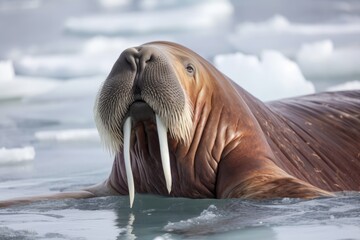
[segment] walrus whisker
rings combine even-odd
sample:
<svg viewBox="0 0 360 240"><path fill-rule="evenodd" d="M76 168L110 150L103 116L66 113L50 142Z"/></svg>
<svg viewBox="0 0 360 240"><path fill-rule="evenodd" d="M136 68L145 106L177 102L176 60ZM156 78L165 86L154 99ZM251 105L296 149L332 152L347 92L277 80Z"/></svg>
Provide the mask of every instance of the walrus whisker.
<svg viewBox="0 0 360 240"><path fill-rule="evenodd" d="M160 151L161 155L162 165L166 183L166 186L169 194L170 194L172 186L172 180L170 162L169 151L168 146L167 133L167 129L164 124L160 117L156 114L156 119L157 129L159 140Z"/></svg>
<svg viewBox="0 0 360 240"><path fill-rule="evenodd" d="M134 194L135 190L133 177L131 165L130 154L130 145L131 125L131 117L128 117L125 122L123 127L124 137L124 146L123 150L124 154L124 159L126 171L128 186L130 205L131 209L134 201Z"/></svg>

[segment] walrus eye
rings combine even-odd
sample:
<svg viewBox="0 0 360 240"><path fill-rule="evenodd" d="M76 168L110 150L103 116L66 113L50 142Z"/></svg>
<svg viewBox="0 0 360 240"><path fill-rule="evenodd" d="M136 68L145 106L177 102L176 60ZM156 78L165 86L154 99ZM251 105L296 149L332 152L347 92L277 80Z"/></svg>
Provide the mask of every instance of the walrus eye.
<svg viewBox="0 0 360 240"><path fill-rule="evenodd" d="M191 74L193 74L195 70L194 69L193 65L189 64L188 64L186 68L187 72Z"/></svg>

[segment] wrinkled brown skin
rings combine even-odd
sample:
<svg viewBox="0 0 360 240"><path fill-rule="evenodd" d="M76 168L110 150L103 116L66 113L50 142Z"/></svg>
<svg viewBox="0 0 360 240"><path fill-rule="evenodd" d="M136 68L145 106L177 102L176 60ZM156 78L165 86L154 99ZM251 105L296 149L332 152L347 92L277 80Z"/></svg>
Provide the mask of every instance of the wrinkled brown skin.
<svg viewBox="0 0 360 240"><path fill-rule="evenodd" d="M204 59L190 50L175 43L163 42L155 42L143 45L143 47L154 47L168 57L170 65L175 69L178 80L191 102L193 109L193 124L190 143L184 144L174 139L168 134L171 167L173 182L171 196L195 198L239 198L262 199L287 197L310 198L325 196L332 196L332 192L341 191L360 191L360 91L354 91L318 94L265 103L261 102L225 76ZM131 159L136 192L163 195L168 196L160 158L159 147L154 115L149 115L133 122L131 137ZM116 155L109 179L103 183L78 192L28 198L22 198L0 202L0 207L46 199L82 198L111 195L127 195L128 191L122 150ZM194 76L187 75L184 69L188 61L196 67ZM111 74L121 71L116 62Z"/></svg>
<svg viewBox="0 0 360 240"><path fill-rule="evenodd" d="M173 182L171 196L197 198L248 198L257 199L287 197L310 198L324 196L332 196L331 192L347 190L360 191L360 91L325 93L265 103L260 101L238 86L197 54L182 46L166 42L157 42L145 45L159 48L171 57L171 63L177 71L181 84L192 103L194 110L192 140L189 145L181 144L168 136ZM154 119L135 123L132 130L131 145L131 156L136 192L168 195L161 166L157 134ZM126 176L122 151L116 155L110 179L110 185L120 194L128 194ZM195 79L190 79L182 74L183 61L190 61L196 68Z"/></svg>

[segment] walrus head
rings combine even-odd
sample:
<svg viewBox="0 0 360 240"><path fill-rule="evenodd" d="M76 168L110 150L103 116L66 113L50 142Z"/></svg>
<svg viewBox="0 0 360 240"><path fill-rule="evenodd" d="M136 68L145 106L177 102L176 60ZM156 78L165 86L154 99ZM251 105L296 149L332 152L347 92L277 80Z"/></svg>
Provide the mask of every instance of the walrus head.
<svg viewBox="0 0 360 240"><path fill-rule="evenodd" d="M181 54L171 54L170 50L164 51L161 44L146 44L139 47L129 48L121 54L101 88L96 99L94 110L97 127L104 144L115 154L123 149L130 198L134 191L130 162L129 145L132 125L142 121L151 121L156 123L163 167L167 188L170 194L172 184L167 136L167 131L172 138L185 145L189 144L192 125L193 110L191 101L185 91L186 83L194 80L196 74L192 60Z"/></svg>

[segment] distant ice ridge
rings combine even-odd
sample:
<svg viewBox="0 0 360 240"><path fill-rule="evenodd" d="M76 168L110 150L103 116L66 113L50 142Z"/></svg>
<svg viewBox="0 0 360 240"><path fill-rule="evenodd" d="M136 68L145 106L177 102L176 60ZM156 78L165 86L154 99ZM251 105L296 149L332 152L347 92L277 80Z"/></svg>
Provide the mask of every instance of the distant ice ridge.
<svg viewBox="0 0 360 240"><path fill-rule="evenodd" d="M27 97L32 96L49 91L59 85L59 83L55 81L48 79L15 76L13 65L11 61L0 61L0 100L6 99L10 99Z"/></svg>
<svg viewBox="0 0 360 240"><path fill-rule="evenodd" d="M324 40L322 41L316 42L308 44L303 44L297 54L296 59L305 76L310 79L327 79L331 78L344 79L349 79L360 76L360 48L345 48L335 49L332 40Z"/></svg>
<svg viewBox="0 0 360 240"><path fill-rule="evenodd" d="M35 155L35 149L31 146L25 146L27 147L19 148L6 148L4 147L0 148L0 165L4 165L20 163L30 161L34 159Z"/></svg>
<svg viewBox="0 0 360 240"><path fill-rule="evenodd" d="M261 100L267 101L307 94L315 93L315 89L313 84L305 79L297 64L287 58L282 54L280 52L267 50L262 53L260 59L256 56L252 55L246 55L240 52L232 54L219 55L214 58L214 63L217 68L232 79L239 85Z"/></svg>
<svg viewBox="0 0 360 240"><path fill-rule="evenodd" d="M40 131L35 133L35 138L41 141L57 141L61 142L72 141L99 141L99 135L96 129L95 128L91 128L89 129L70 129L66 130L48 131Z"/></svg>
<svg viewBox="0 0 360 240"><path fill-rule="evenodd" d="M24 56L18 59L15 63L16 70L20 73L33 76L37 76L57 78L73 78L98 75L107 75L110 71L112 66L123 50L134 45L139 45L137 43L121 38L94 37L84 43L83 47L79 49L79 52L68 54L45 55L33 56Z"/></svg>
<svg viewBox="0 0 360 240"><path fill-rule="evenodd" d="M70 18L66 21L65 26L66 29L71 32L81 34L88 34L97 35L102 34L109 35L135 33L137 34L144 33L152 33L182 31L188 30L189 31L203 29L207 29L211 27L218 26L233 13L233 7L231 3L226 0L214 1L201 2L193 5L165 10L157 10L146 12L126 12L119 14L102 14L85 17Z"/></svg>
<svg viewBox="0 0 360 240"><path fill-rule="evenodd" d="M356 39L360 37L360 22L325 23L312 24L306 23L295 23L291 22L282 15L276 15L269 19L261 22L244 22L237 25L235 33L230 36L230 40L237 48L250 53L259 53L263 50L268 49L273 49L280 50L284 53L289 54L289 53L294 54L301 45L307 42L313 42L325 39L335 39L338 41L348 41L348 39Z"/></svg>

